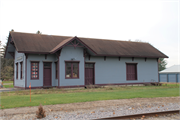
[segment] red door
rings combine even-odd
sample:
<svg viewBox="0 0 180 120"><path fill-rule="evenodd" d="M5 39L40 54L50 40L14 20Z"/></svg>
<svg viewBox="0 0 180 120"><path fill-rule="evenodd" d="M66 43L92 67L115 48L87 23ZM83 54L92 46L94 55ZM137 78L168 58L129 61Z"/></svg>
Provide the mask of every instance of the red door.
<svg viewBox="0 0 180 120"><path fill-rule="evenodd" d="M44 86L50 87L51 85L51 63L49 62L44 62L44 77L43 75L44 79L43 77L44 81L43 79L44 83Z"/></svg>
<svg viewBox="0 0 180 120"><path fill-rule="evenodd" d="M86 63L85 66L85 85L94 85L94 64L90 63L92 64L88 63Z"/></svg>

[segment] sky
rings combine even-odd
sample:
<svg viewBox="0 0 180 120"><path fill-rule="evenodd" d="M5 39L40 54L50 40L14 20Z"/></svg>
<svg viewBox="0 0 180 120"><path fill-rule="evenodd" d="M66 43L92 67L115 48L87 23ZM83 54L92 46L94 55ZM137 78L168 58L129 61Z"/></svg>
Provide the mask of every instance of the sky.
<svg viewBox="0 0 180 120"><path fill-rule="evenodd" d="M114 0L48 0L0 0L0 40L4 44L6 43L6 39L9 34L9 31L12 29L17 32L22 32L35 33L39 30L44 34L54 35L73 36L81 37L96 38L118 40L128 40L135 41L138 39L144 42L148 42L156 48L165 54L170 58L164 59L168 62L167 67L174 65L180 64L180 53L179 24L179 10L180 0Z"/></svg>

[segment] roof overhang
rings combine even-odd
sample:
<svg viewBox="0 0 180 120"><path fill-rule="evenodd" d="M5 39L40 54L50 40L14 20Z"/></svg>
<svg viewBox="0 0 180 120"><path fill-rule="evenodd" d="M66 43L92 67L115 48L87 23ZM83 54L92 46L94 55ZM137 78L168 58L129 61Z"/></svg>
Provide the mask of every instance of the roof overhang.
<svg viewBox="0 0 180 120"><path fill-rule="evenodd" d="M180 72L176 71L178 72L158 72L161 74L180 74Z"/></svg>
<svg viewBox="0 0 180 120"><path fill-rule="evenodd" d="M170 58L168 56L164 57L165 56L145 56L131 55L116 55L102 54L96 54L96 56L103 56L116 57L128 57L141 58Z"/></svg>
<svg viewBox="0 0 180 120"><path fill-rule="evenodd" d="M13 54L14 53L16 48L15 47L13 39L11 36L10 32L9 34L8 41L7 42L5 51L4 58L13 59L14 59Z"/></svg>
<svg viewBox="0 0 180 120"><path fill-rule="evenodd" d="M18 53L37 54L53 54L62 49L63 47L68 46L72 46L76 48L77 46L81 47L86 50L89 54L90 55L95 56L99 56L120 57L126 57L143 58L147 59L148 58L167 58L169 57L162 53L160 51L149 44L145 43L130 42L124 41L114 41L101 39L89 38L74 37L64 36L39 35L30 33L26 33L10 32L9 35L6 49L5 56L3 57L7 58L7 55L10 55L9 52L13 53L12 52L16 49ZM79 43L80 44L70 44L75 41ZM11 46L11 44L14 48L15 49L11 50L10 50Z"/></svg>

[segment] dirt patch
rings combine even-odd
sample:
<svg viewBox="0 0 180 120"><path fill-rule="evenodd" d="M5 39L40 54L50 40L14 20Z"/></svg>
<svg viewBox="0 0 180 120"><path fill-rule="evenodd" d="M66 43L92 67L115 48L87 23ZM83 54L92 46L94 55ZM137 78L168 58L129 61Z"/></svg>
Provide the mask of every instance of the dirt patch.
<svg viewBox="0 0 180 120"><path fill-rule="evenodd" d="M155 104L160 105L171 103L179 103L180 105L180 97L162 97L158 98L140 98L128 99L110 100L96 101L90 102L76 103L66 104L48 105L43 106L46 112L63 111L69 112L72 111L81 110L86 109L84 110L90 109L88 110L102 107L104 108L112 106L119 106L119 107L128 105L129 106L135 107L138 105L142 105L142 106L148 103L148 105L152 105L150 104L157 105ZM38 106L34 106L36 107L29 107L15 108L0 110L0 116L12 115L19 114L35 114L38 108Z"/></svg>

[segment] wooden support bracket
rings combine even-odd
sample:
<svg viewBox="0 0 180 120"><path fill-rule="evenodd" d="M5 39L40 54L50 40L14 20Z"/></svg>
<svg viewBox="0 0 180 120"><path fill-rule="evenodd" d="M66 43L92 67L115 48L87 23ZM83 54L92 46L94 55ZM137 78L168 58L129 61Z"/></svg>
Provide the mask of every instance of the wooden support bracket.
<svg viewBox="0 0 180 120"><path fill-rule="evenodd" d="M121 58L122 57L119 57L119 62Z"/></svg>
<svg viewBox="0 0 180 120"><path fill-rule="evenodd" d="M104 61L106 61L106 56L104 56Z"/></svg>
<svg viewBox="0 0 180 120"><path fill-rule="evenodd" d="M132 57L132 61L134 61L134 57Z"/></svg>

